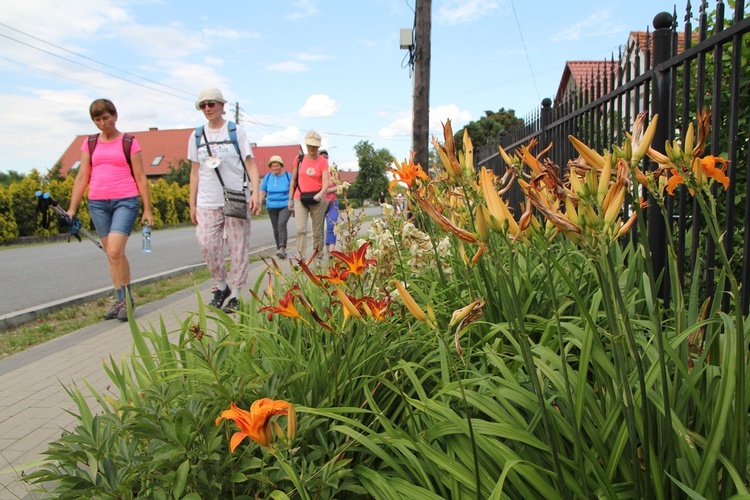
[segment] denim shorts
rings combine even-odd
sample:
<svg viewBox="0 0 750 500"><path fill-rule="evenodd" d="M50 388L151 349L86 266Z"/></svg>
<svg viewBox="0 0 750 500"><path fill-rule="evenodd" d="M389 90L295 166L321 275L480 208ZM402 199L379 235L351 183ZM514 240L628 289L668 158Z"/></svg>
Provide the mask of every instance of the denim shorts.
<svg viewBox="0 0 750 500"><path fill-rule="evenodd" d="M91 218L95 226L97 234L100 238L107 237L110 232L115 232L129 236L139 211L139 196L126 198L105 200L89 200L89 209Z"/></svg>

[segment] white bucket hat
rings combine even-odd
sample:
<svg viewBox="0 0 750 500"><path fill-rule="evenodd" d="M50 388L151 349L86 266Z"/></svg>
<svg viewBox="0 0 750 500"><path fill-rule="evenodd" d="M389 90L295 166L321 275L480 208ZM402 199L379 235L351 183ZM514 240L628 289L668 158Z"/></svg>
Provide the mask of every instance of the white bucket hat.
<svg viewBox="0 0 750 500"><path fill-rule="evenodd" d="M200 103L207 101L215 101L220 103L224 103L228 102L223 98L222 92L217 88L203 88L200 92L197 100L195 104L196 109L200 109L199 107Z"/></svg>
<svg viewBox="0 0 750 500"><path fill-rule="evenodd" d="M274 155L269 159L268 164L269 168L271 164L274 163L279 163L282 167L284 166L283 159L278 155Z"/></svg>
<svg viewBox="0 0 750 500"><path fill-rule="evenodd" d="M320 134L313 130L310 130L305 137L305 144L310 146L321 147L321 138Z"/></svg>

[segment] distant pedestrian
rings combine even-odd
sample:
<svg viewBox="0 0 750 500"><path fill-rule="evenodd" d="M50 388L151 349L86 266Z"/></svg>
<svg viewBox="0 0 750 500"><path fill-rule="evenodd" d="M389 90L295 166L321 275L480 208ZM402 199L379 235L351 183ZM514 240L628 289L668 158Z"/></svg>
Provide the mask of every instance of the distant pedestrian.
<svg viewBox="0 0 750 500"><path fill-rule="evenodd" d="M196 234L200 248L215 284L210 306L221 308L225 300L229 299L223 310L229 313L236 311L239 307L238 299L241 288L246 282L248 274L251 227L250 216L260 214L259 187L259 178L250 143L243 128L224 119L224 106L226 101L218 88L207 88L200 91L195 107L203 112L208 122L189 137L188 158L192 163L190 178L190 214L192 222L197 225ZM246 218L225 215L224 187L234 191L242 191L248 204ZM225 238L231 258L229 280L224 262L224 244ZM246 179L250 179L252 190L248 198Z"/></svg>
<svg viewBox="0 0 750 500"><path fill-rule="evenodd" d="M325 216L325 242L328 258L335 249L337 239L335 231L335 228L339 218L339 203L337 195L338 190L341 183L339 177L337 167L333 164L329 163L329 181L328 186L325 192L325 198L327 202L327 206ZM327 159L329 158L327 150L320 150L319 154Z"/></svg>
<svg viewBox="0 0 750 500"><path fill-rule="evenodd" d="M384 205L386 204L387 200L385 193L382 190L378 198L378 202L381 208L381 214L385 214L385 209Z"/></svg>
<svg viewBox="0 0 750 500"><path fill-rule="evenodd" d="M142 223L153 226L154 220L151 207L149 185L144 171L140 146L135 138L121 133L116 127L118 114L113 103L106 99L97 99L90 104L89 114L101 133L83 139L81 161L73 185L70 204L67 214L72 222L87 186L89 190L88 194L90 215L107 256L110 275L116 294L116 301L105 315L105 319L117 318L121 321L128 321L126 298L129 294L133 311L134 301L131 292L131 279L130 266L125 253L126 245L139 211L139 195L143 204Z"/></svg>
<svg viewBox="0 0 750 500"><path fill-rule="evenodd" d="M260 188L260 202L266 201L267 210L273 231L277 249L276 256L281 259L287 259L287 226L293 211L288 207L292 176L285 168L281 156L275 155L270 158L268 165L271 171L264 176Z"/></svg>
<svg viewBox="0 0 750 500"><path fill-rule="evenodd" d="M292 175L292 186L290 190L289 208L294 208L297 227L297 256L301 259L307 259L307 228L308 216L311 221L312 227L313 253L316 257L319 266L322 262L323 240L323 225L327 205L324 200L324 194L329 182L328 163L327 159L319 154L319 149L321 145L321 137L318 132L311 130L304 136L307 152L295 166Z"/></svg>

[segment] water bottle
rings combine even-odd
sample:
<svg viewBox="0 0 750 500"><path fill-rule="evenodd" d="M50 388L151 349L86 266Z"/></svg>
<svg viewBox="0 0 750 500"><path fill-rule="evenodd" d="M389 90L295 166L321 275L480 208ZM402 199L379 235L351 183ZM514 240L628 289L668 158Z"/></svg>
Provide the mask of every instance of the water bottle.
<svg viewBox="0 0 750 500"><path fill-rule="evenodd" d="M146 222L142 227L142 253L151 253L151 229Z"/></svg>

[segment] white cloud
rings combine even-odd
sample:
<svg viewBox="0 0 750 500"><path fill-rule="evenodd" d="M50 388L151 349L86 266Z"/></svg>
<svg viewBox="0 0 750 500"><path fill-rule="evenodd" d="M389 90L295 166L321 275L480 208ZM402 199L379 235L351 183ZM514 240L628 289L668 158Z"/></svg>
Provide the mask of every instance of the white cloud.
<svg viewBox="0 0 750 500"><path fill-rule="evenodd" d="M314 94L309 96L303 106L299 111L299 116L305 118L325 117L334 115L339 108L339 105L330 96L323 94Z"/></svg>
<svg viewBox="0 0 750 500"><path fill-rule="evenodd" d="M462 111L454 104L450 104L429 109L429 133L442 141L443 135L443 124L447 119L451 120L454 130L462 127L472 119L471 114L467 111ZM398 118L379 130L378 135L384 139L392 139L401 136L407 136L412 134L412 115L409 113Z"/></svg>
<svg viewBox="0 0 750 500"><path fill-rule="evenodd" d="M446 0L438 10L435 17L436 22L441 24L454 25L463 24L478 20L485 16L490 12L500 8L500 1L478 0Z"/></svg>
<svg viewBox="0 0 750 500"><path fill-rule="evenodd" d="M612 21L612 11L599 11L591 14L580 22L570 25L551 35L550 40L554 42L580 40L578 39L611 34L617 34L623 32L624 28Z"/></svg>
<svg viewBox="0 0 750 500"><path fill-rule="evenodd" d="M311 62L329 60L333 58L328 55L318 54L304 53L300 53L296 55L297 60Z"/></svg>
<svg viewBox="0 0 750 500"><path fill-rule="evenodd" d="M289 126L282 130L274 133L263 136L258 142L258 145L265 146L295 144L301 143L300 138L303 135L299 128L295 126Z"/></svg>
<svg viewBox="0 0 750 500"><path fill-rule="evenodd" d="M274 71L292 73L306 72L310 69L308 65L299 62L293 61L288 61L284 62L281 62L268 65L267 70Z"/></svg>
<svg viewBox="0 0 750 500"><path fill-rule="evenodd" d="M297 0L291 5L294 11L289 13L286 17L289 19L301 19L305 18L310 17L318 13L318 9L315 2L312 0Z"/></svg>

